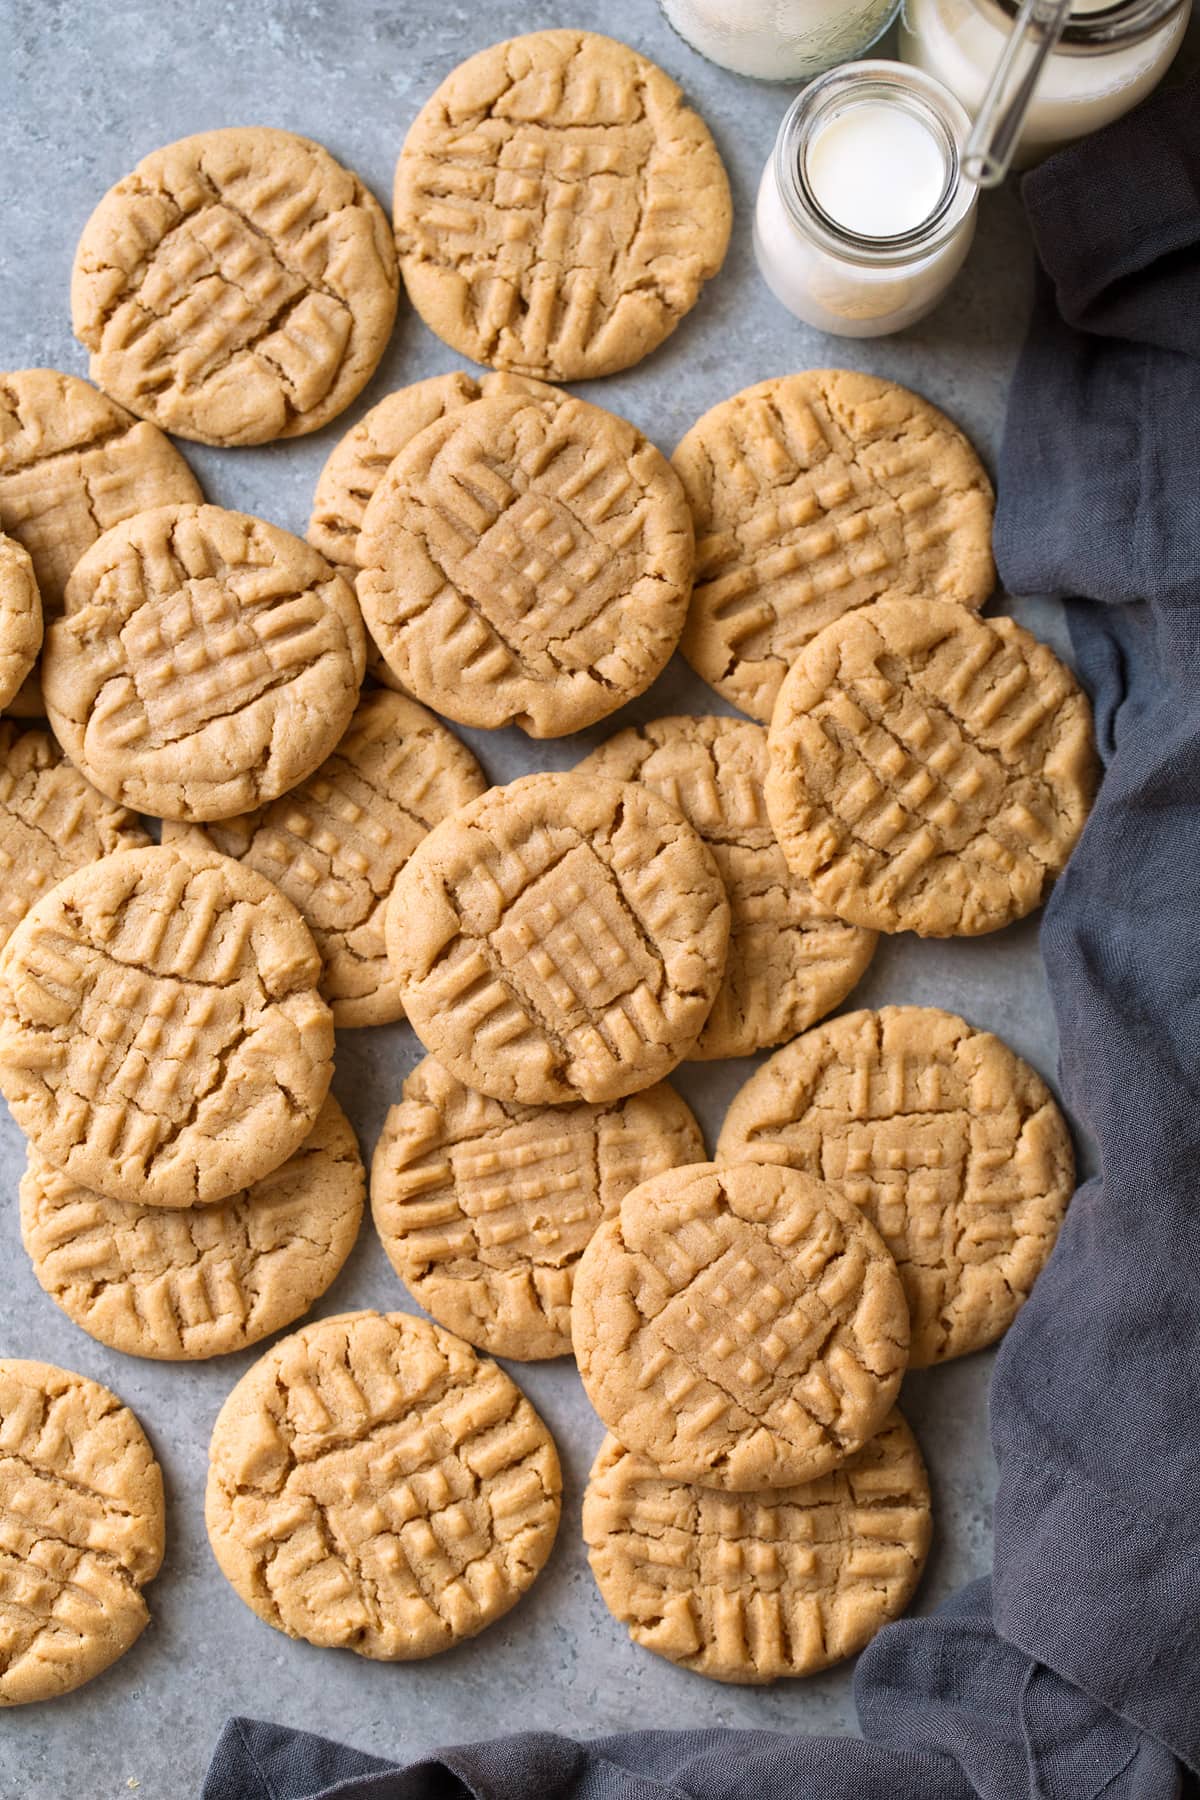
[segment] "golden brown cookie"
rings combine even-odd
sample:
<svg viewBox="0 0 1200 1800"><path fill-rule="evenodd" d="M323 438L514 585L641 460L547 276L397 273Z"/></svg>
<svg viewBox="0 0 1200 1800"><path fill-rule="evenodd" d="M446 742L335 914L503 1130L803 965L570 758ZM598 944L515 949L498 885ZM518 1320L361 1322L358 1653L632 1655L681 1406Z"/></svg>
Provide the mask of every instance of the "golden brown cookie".
<svg viewBox="0 0 1200 1800"><path fill-rule="evenodd" d="M697 543L696 585L680 649L692 667L730 702L766 724L784 676L801 649L831 621L886 594L907 594L980 608L993 590L995 574L990 545L993 493L985 471L964 436L945 416L916 394L876 377L837 370L814 370L761 382L711 409L688 431L672 458L692 507Z"/></svg>
<svg viewBox="0 0 1200 1800"><path fill-rule="evenodd" d="M368 627L392 673L406 690L462 724L491 728L517 723L533 737L558 736L596 722L651 685L675 647L687 607L693 552L691 521L680 483L664 457L632 426L598 407L548 390L500 393L457 408L423 429L391 463L368 503L357 547L357 592Z"/></svg>
<svg viewBox="0 0 1200 1800"><path fill-rule="evenodd" d="M452 72L428 101L408 133L395 174L396 241L409 298L429 327L460 353L501 368L564 380L605 375L635 364L670 334L723 261L733 217L727 176L708 130L665 73L631 48L604 36L576 30L544 30L511 39L474 55Z"/></svg>
<svg viewBox="0 0 1200 1800"><path fill-rule="evenodd" d="M598 1224L614 1214L625 1193L647 1177L704 1158L703 1137L688 1107L666 1083L606 1106L525 1107L489 1098L464 1086L429 1056L405 1080L402 1101L391 1108L375 1153L370 1186L374 1220L389 1259L411 1294L435 1319L479 1347L501 1357L532 1360L571 1354L570 1303L575 1266Z"/></svg>
<svg viewBox="0 0 1200 1800"><path fill-rule="evenodd" d="M365 662L365 640L351 585L302 539L248 515L210 506L156 508L110 530L83 556L68 584L65 615L50 625L41 664L48 718L69 756L102 792L159 817L197 821L230 817L272 800L304 779L334 750L354 711Z"/></svg>
<svg viewBox="0 0 1200 1800"><path fill-rule="evenodd" d="M577 765L577 772L645 784L681 811L710 849L720 871L731 908L731 932L724 981L691 1057L697 1059L743 1057L798 1033L838 1005L864 973L875 949L876 935L844 923L817 902L805 883L790 872L772 831L762 794L767 768L766 732L756 724L732 718L675 716L624 729Z"/></svg>
<svg viewBox="0 0 1200 1800"><path fill-rule="evenodd" d="M108 1199L49 1166L33 1147L20 1189L21 1234L39 1283L75 1324L101 1342L125 1354L167 1360L196 1360L240 1350L299 1318L332 1283L354 1244L364 1207L365 1177L353 1130L331 1095L325 1101L312 1132L286 1162L243 1192L208 1207L160 1208Z"/></svg>
<svg viewBox="0 0 1200 1800"><path fill-rule="evenodd" d="M120 851L66 877L31 909L0 953L0 1087L18 1123L45 1159L80 1184L122 1201L155 1206L189 1206L222 1200L277 1168L309 1135L329 1085L334 1036L329 1010L316 991L321 964L310 934L294 907L254 870L189 845Z"/></svg>
<svg viewBox="0 0 1200 1800"><path fill-rule="evenodd" d="M1051 651L1007 617L979 619L961 606L916 599L882 601L831 625L799 656L780 693L769 734L768 813L789 865L830 909L851 923L885 932L913 931L922 936L978 936L1020 919L1037 907L1064 866L1086 820L1098 779L1090 707L1073 674Z"/></svg>
<svg viewBox="0 0 1200 1800"><path fill-rule="evenodd" d="M712 855L682 816L644 788L566 774L537 774L492 790L433 829L397 878L386 920L387 948L409 1020L426 1047L465 1084L499 1099L531 1104L611 1101L655 1084L689 1053L722 980L730 912Z"/></svg>
<svg viewBox="0 0 1200 1800"><path fill-rule="evenodd" d="M403 1017L403 1003L389 968L384 936L385 909L399 871L431 826L486 790L487 783L473 755L442 723L417 704L392 692L364 693L341 743L314 774L287 794L251 814L199 828L165 824L162 841L170 843L193 832L221 852L258 870L297 906L311 929L324 965L320 991L332 1009L335 1026L377 1025Z"/></svg>
<svg viewBox="0 0 1200 1800"><path fill-rule="evenodd" d="M533 1582L551 1552L560 1513L561 1479L555 1445L544 1423L507 1374L450 1333L408 1315L361 1312L319 1321L275 1345L233 1389L216 1420L211 1445L205 1520L217 1563L241 1599L269 1624L291 1636L388 1662L424 1658L474 1635L508 1611Z"/></svg>
<svg viewBox="0 0 1200 1800"><path fill-rule="evenodd" d="M897 1269L881 1237L852 1203L811 1176L771 1165L701 1163L652 1178L627 1193L615 1217L598 1228L577 1267L572 1308L572 1340L586 1393L602 1419L627 1447L649 1458L664 1475L732 1492L812 1480L841 1464L879 1430L898 1393L908 1356L909 1320Z"/></svg>
<svg viewBox="0 0 1200 1800"><path fill-rule="evenodd" d="M0 532L0 708L7 707L32 671L41 645L43 626L41 601L30 556L20 543Z"/></svg>
<svg viewBox="0 0 1200 1800"><path fill-rule="evenodd" d="M333 449L318 480L307 537L309 542L352 579L357 569L357 542L367 505L393 458L426 426L478 398L513 392L555 393L544 384L518 376L490 373L479 379L457 372L424 380L390 394L368 411ZM371 639L368 643L368 671L374 680L399 692L404 689Z"/></svg>
<svg viewBox="0 0 1200 1800"><path fill-rule="evenodd" d="M60 613L67 582L76 562L104 531L145 509L171 503L199 503L204 496L181 454L157 428L138 419L82 379L50 369L38 368L0 373L0 526L30 553L47 620Z"/></svg>
<svg viewBox="0 0 1200 1800"><path fill-rule="evenodd" d="M931 1540L930 1488L918 1445L898 1410L893 1409L880 1432L838 1470L803 1485L730 1495L673 1480L607 1436L593 1466L583 1504L583 1530L592 1569L605 1604L637 1644L689 1669L724 1682L754 1684L813 1674L859 1651L882 1626L902 1613L915 1591Z"/></svg>
<svg viewBox="0 0 1200 1800"><path fill-rule="evenodd" d="M390 337L399 293L394 250L384 212L360 181L318 144L288 132L254 126L203 132L155 150L104 196L86 224L75 257L71 288L73 331L92 353L89 372L99 386L135 413L180 436L221 445L254 444L313 431L340 413L368 381Z"/></svg>
<svg viewBox="0 0 1200 1800"><path fill-rule="evenodd" d="M0 374L0 526L30 553L46 623L61 614L67 581L77 561L105 530L145 509L168 503L200 503L204 496L183 457L156 427L141 421L81 379L51 369L37 368ZM39 718L45 715L36 669L5 707L14 717Z"/></svg>
<svg viewBox="0 0 1200 1800"><path fill-rule="evenodd" d="M47 1700L72 1691L107 1668L132 1646L150 1619L142 1589L158 1572L164 1549L164 1505L161 1472L137 1419L112 1393L87 1378L40 1362L12 1359L0 1361L0 1707Z"/></svg>
<svg viewBox="0 0 1200 1800"><path fill-rule="evenodd" d="M1074 1186L1074 1157L1067 1123L1041 1077L995 1036L937 1008L889 1007L853 1013L827 1022L780 1050L754 1074L733 1099L717 1145L718 1162L772 1162L818 1176L860 1207L883 1237L899 1267L911 1318L910 1364L918 1368L969 1353L996 1340L1011 1323L1052 1249Z"/></svg>
<svg viewBox="0 0 1200 1800"><path fill-rule="evenodd" d="M367 505L391 462L422 429L479 398L519 392L555 393L544 384L509 375L487 374L477 379L460 371L420 381L389 394L369 410L334 448L324 464L316 488L307 536L309 542L336 566L358 568L356 546Z"/></svg>
<svg viewBox="0 0 1200 1800"><path fill-rule="evenodd" d="M133 814L99 794L65 758L47 731L22 730L0 721L0 946L36 901L66 875L116 850L144 846L150 841Z"/></svg>

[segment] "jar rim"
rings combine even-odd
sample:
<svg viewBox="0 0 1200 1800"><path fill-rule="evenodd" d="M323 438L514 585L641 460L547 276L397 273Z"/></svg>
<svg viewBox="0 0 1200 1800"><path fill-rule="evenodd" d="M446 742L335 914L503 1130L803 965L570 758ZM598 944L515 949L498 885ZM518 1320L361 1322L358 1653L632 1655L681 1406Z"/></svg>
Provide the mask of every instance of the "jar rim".
<svg viewBox="0 0 1200 1800"><path fill-rule="evenodd" d="M877 58L839 67L814 80L796 97L781 122L772 157L776 182L785 210L795 227L837 258L864 264L901 264L924 259L950 238L977 202L977 189L962 178L961 157L970 129L970 118L958 100L939 80L909 65ZM915 227L890 236L871 236L853 231L828 214L817 199L807 177L806 152L816 130L851 103L880 98L900 104L929 127L945 157L946 177L941 195L929 215Z"/></svg>
<svg viewBox="0 0 1200 1800"><path fill-rule="evenodd" d="M1153 35L1185 8L1189 0L1112 0L1108 5L1086 13L1069 15L1055 52L1080 55L1099 54L1134 46ZM1003 29L1015 19L1020 9L1021 0L982 0L983 5L997 15Z"/></svg>

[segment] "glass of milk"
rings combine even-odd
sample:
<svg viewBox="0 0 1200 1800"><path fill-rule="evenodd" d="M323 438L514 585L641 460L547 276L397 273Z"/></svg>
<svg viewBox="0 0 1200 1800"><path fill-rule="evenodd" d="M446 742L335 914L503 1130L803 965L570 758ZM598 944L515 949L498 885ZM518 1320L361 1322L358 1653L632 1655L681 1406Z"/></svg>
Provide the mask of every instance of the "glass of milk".
<svg viewBox="0 0 1200 1800"><path fill-rule="evenodd" d="M710 60L737 73L765 80L798 81L865 52L887 29L899 9L900 0L661 0L662 10L672 26L688 44Z"/></svg>
<svg viewBox="0 0 1200 1800"><path fill-rule="evenodd" d="M773 293L795 316L827 332L852 338L884 335L911 325L935 305L964 262L974 233L977 190L963 179L960 159L971 125L965 109L936 79L901 64L876 59L833 70L803 90L785 116L759 186L753 241L760 272Z"/></svg>
<svg viewBox="0 0 1200 1800"><path fill-rule="evenodd" d="M1061 38L1041 72L1018 138L1015 161L1022 167L1117 118L1146 96L1161 80L1184 39L1192 0L1074 0ZM973 116L978 111L1019 9L1018 0L904 0L900 39L900 57L946 85Z"/></svg>

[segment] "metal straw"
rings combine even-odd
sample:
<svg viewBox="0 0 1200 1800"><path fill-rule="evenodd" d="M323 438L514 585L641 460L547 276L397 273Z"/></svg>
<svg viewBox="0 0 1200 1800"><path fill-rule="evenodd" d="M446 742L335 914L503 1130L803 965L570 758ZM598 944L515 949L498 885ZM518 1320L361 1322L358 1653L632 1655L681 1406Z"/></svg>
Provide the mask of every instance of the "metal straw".
<svg viewBox="0 0 1200 1800"><path fill-rule="evenodd" d="M1071 0L1023 0L1003 54L988 85L962 156L963 177L983 188L999 186L1008 171L1028 108L1047 59L1058 44L1071 10ZM1010 95L1009 88L1023 55L1029 57Z"/></svg>

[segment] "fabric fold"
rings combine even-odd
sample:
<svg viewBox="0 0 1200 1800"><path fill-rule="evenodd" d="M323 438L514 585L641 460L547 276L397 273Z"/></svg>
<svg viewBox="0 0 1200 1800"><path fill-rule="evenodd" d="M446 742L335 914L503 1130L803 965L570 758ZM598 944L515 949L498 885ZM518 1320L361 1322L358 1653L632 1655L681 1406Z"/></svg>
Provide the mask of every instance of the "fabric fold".
<svg viewBox="0 0 1200 1800"><path fill-rule="evenodd" d="M1200 203L1200 139L1196 133L1200 86L1194 78L1159 94L1123 119L1048 162L1024 179L1023 196L1040 261L1053 280L1058 312L1068 325L1104 337L1195 355L1196 312L1200 307L1200 270L1194 259Z"/></svg>
<svg viewBox="0 0 1200 1800"><path fill-rule="evenodd" d="M1090 169L1082 146L1026 178L1025 193L1046 278L1010 401L1001 466L996 546L1000 577L1011 590L1087 594L1066 608L1079 667L1094 692L1101 749L1109 763L1099 804L1045 914L1041 943L1059 1026L1064 1098L1100 1147L1100 1174L1074 1197L1057 1251L998 1355L989 1409L1001 1475L995 1513L995 1620L1002 1635L1200 1768L1200 1347L1195 1304L1200 1280L1200 676L1200 80L1190 80L1092 141ZM1114 181L1096 184L1099 155Z"/></svg>

